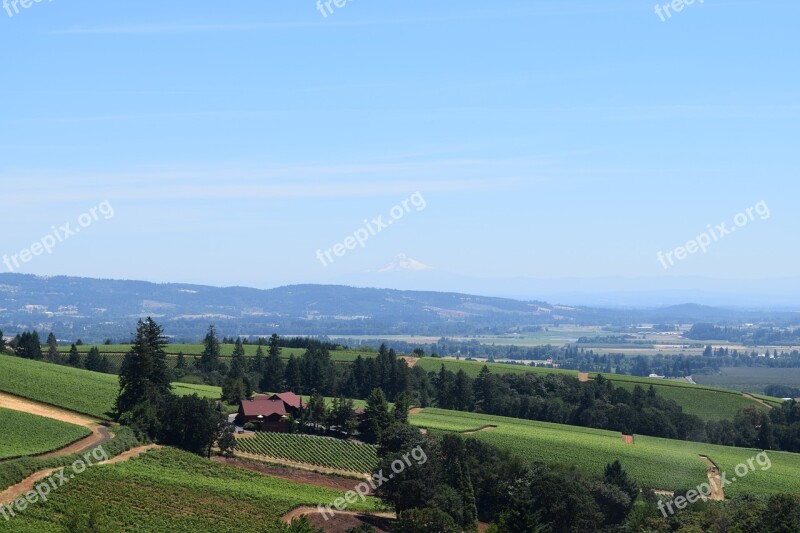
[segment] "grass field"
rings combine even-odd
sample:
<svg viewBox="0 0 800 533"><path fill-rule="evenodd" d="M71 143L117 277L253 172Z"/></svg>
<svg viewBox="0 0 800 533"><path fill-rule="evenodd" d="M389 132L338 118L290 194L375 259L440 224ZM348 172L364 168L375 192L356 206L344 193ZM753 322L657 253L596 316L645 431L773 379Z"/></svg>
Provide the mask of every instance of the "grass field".
<svg viewBox="0 0 800 533"><path fill-rule="evenodd" d="M102 419L109 419L109 413L113 408L119 389L118 376L93 372L37 361L28 360L10 356L0 355L0 391L60 407ZM220 397L221 389L217 387L178 383L173 383L174 393L181 395L190 395L196 393L201 396L215 399Z"/></svg>
<svg viewBox="0 0 800 533"><path fill-rule="evenodd" d="M62 448L90 434L90 430L87 428L21 412L0 408L0 460L11 458L40 454Z"/></svg>
<svg viewBox="0 0 800 533"><path fill-rule="evenodd" d="M266 532L287 512L301 505L329 504L343 495L340 491L291 482L221 465L193 455L171 449L162 449L125 463L93 467L50 495L50 502L33 505L3 528L5 532L28 533L47 531L64 531L68 514L77 510L85 516L88 509L95 509L106 531L145 531L149 533L172 533L177 531L208 532ZM364 502L359 501L349 507L353 510L374 510L377 502L371 498Z"/></svg>
<svg viewBox="0 0 800 533"><path fill-rule="evenodd" d="M527 460L553 464L572 465L592 475L602 475L605 465L617 459L642 487L664 490L688 489L706 481L706 467L699 455L709 455L731 479L737 465L755 456L759 451L640 436L636 436L634 445L623 444L620 433L578 427L434 409L427 409L411 417L412 424L434 430L463 432L495 424L496 429L475 433L473 437L510 451ZM726 495L733 496L747 492L755 494L770 494L782 492L800 493L800 454L770 452L772 467L766 471L757 470L726 488Z"/></svg>
<svg viewBox="0 0 800 533"><path fill-rule="evenodd" d="M768 368L746 367L725 367L720 369L720 374L702 375L693 376L696 382L706 385L721 387L753 393L763 393L766 387L770 385L779 385L800 388L800 368Z"/></svg>
<svg viewBox="0 0 800 533"><path fill-rule="evenodd" d="M732 419L740 409L750 406L766 409L762 404L744 397L738 392L704 385L700 386L678 381L612 374L603 374L618 386L631 390L638 384L646 388L652 385L660 396L673 400L684 408L684 412L698 416L705 421L712 420ZM438 372L443 364L446 369L455 372L463 370L471 377L477 377L483 366L488 366L493 373L498 374L516 373L557 374L577 377L577 371L495 363L484 363L433 358L423 358L416 364L427 371ZM591 373L590 377L596 377L597 373Z"/></svg>
<svg viewBox="0 0 800 533"><path fill-rule="evenodd" d="M378 460L375 446L336 439L303 435L297 435L274 433L259 433L252 437L241 438L237 440L237 449L244 452L319 466L360 473L369 473L377 466Z"/></svg>
<svg viewBox="0 0 800 533"><path fill-rule="evenodd" d="M0 391L104 419L108 418L108 412L112 411L119 387L118 376L98 373L43 362L28 360L10 356L0 355Z"/></svg>

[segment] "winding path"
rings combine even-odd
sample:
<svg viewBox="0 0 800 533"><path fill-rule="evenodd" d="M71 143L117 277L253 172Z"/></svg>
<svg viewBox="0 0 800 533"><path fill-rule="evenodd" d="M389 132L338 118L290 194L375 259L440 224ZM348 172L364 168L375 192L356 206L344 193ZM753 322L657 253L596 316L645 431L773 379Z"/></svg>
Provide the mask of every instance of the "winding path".
<svg viewBox="0 0 800 533"><path fill-rule="evenodd" d="M708 470L707 469L707 474L712 492L708 499L714 501L721 501L726 500L722 486L720 470L717 464L712 461L709 457L701 455L701 457L706 462Z"/></svg>
<svg viewBox="0 0 800 533"><path fill-rule="evenodd" d="M71 424L85 427L91 430L90 435L55 451L48 452L32 456L39 458L47 458L60 457L89 451L98 445L111 439L113 435L103 426L99 424L97 419L52 406L0 392L0 408L22 412Z"/></svg>
<svg viewBox="0 0 800 533"><path fill-rule="evenodd" d="M742 396L749 399L761 404L765 406L770 410L774 409L774 406L765 401L750 394L744 393L742 393Z"/></svg>
<svg viewBox="0 0 800 533"><path fill-rule="evenodd" d="M52 474L67 467L58 467L60 468L49 469L37 472L28 477L19 483L12 486L0 493L0 504L9 504L34 489L35 485ZM95 466L114 464L130 460L143 454L151 450L161 448L160 446L154 445L147 445L134 448L126 452L107 461L100 463Z"/></svg>

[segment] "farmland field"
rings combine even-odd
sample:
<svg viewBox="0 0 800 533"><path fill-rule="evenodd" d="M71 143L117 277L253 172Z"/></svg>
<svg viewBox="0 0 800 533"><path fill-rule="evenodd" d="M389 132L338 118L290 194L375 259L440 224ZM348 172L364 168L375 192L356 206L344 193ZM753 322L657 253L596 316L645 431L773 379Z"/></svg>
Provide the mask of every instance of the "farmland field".
<svg viewBox="0 0 800 533"><path fill-rule="evenodd" d="M119 387L117 376L92 372L43 362L28 360L10 356L0 355L0 391L104 419L108 418L108 412L113 408Z"/></svg>
<svg viewBox="0 0 800 533"><path fill-rule="evenodd" d="M274 433L259 433L252 437L237 439L237 449L244 452L319 466L360 473L371 472L378 462L375 446L323 437Z"/></svg>
<svg viewBox="0 0 800 533"><path fill-rule="evenodd" d="M712 420L732 419L741 408L752 406L765 409L763 405L744 397L737 392L709 386L700 386L674 380L654 379L627 375L603 374L618 386L631 390L638 384L644 387L652 385L660 396L673 400L681 406L686 413L698 416L705 421ZM416 365L426 370L438 372L443 364L447 370L456 372L462 369L473 378L477 376L484 365L489 367L494 374L513 373L557 374L577 377L577 371L495 363L484 363L434 358L423 358ZM597 373L590 373L590 377L596 377Z"/></svg>
<svg viewBox="0 0 800 533"><path fill-rule="evenodd" d="M782 385L796 388L800 388L800 368L763 368L741 367L725 367L720 369L720 374L702 375L694 376L695 381L699 383L749 392L763 393L766 387L770 385Z"/></svg>
<svg viewBox="0 0 800 533"><path fill-rule="evenodd" d="M84 354L88 353L95 346L101 354L107 354L112 361L121 359L132 347L127 344L115 344L111 345L83 345L77 347L79 353ZM188 361L200 356L205 348L202 344L167 344L164 351L169 355L176 356L181 352L185 355ZM331 352L332 360L342 362L351 362L359 355L366 357L374 356L376 352L370 352L351 350L338 350ZM302 348L281 348L281 357L287 360L292 354L296 357L302 356L306 350ZM232 356L234 345L226 344L220 344L220 350L222 358L228 358ZM257 345L244 345L246 357L254 357L258 349ZM63 355L67 355L70 350L70 346L59 346L58 350ZM268 354L268 346L262 346L265 356Z"/></svg>
<svg viewBox="0 0 800 533"><path fill-rule="evenodd" d="M103 419L108 419L115 402L119 389L119 381L116 375L98 373L44 362L28 360L10 356L0 355L0 391ZM177 383L173 383L175 393L181 395L197 394L209 398L219 398L222 389L216 387Z"/></svg>
<svg viewBox="0 0 800 533"><path fill-rule="evenodd" d="M430 429L463 432L494 424L496 429L475 433L473 437L512 452L527 460L575 466L591 475L602 475L605 465L617 459L642 487L663 490L674 490L690 488L706 481L706 468L700 455L708 455L719 465L722 471L732 473L737 465L755 456L760 451L640 436L636 436L634 445L623 445L620 433L561 425L434 409L427 409L411 417L412 424ZM726 495L734 496L741 493L768 494L783 492L798 492L797 479L800 479L800 454L770 452L772 467L766 471L755 471L726 488Z"/></svg>
<svg viewBox="0 0 800 533"><path fill-rule="evenodd" d="M171 533L176 531L211 532L265 532L287 512L302 505L328 504L343 495L340 491L292 482L218 464L171 448L149 453L131 461L110 466L92 467L53 494L49 502L32 506L14 520L7 530L19 533L63 530L71 512L85 515L90 508L96 510L105 531L146 531L150 533ZM354 510L374 510L378 502L369 497L366 502L359 501L349 507Z"/></svg>
<svg viewBox="0 0 800 533"><path fill-rule="evenodd" d="M9 410L0 408L0 460L16 457L35 455L55 450L66 446L90 434L90 430L87 428L18 411Z"/></svg>

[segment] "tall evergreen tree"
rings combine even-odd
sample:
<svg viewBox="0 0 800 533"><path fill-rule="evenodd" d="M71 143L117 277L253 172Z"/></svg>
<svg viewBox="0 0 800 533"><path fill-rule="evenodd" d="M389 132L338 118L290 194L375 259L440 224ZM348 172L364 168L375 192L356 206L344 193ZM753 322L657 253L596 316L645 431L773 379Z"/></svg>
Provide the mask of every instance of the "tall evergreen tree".
<svg viewBox="0 0 800 533"><path fill-rule="evenodd" d="M375 388L372 392L367 400L365 411L363 429L365 440L379 444L384 432L393 424L393 418L390 413L388 403L382 389Z"/></svg>
<svg viewBox="0 0 800 533"><path fill-rule="evenodd" d="M231 364L228 376L234 379L239 379L243 377L247 369L246 368L245 351L240 337L238 338L235 344L231 361Z"/></svg>
<svg viewBox="0 0 800 533"><path fill-rule="evenodd" d="M284 387L284 381L285 365L281 357L281 351L278 334L273 334L269 341L269 354L266 360L262 379L260 385L261 390L265 392L280 392Z"/></svg>
<svg viewBox="0 0 800 533"><path fill-rule="evenodd" d="M178 355L177 356L175 368L179 370L184 370L186 367L186 363L185 356L183 352L184 351L179 351Z"/></svg>
<svg viewBox="0 0 800 533"><path fill-rule="evenodd" d="M263 347L259 344L257 348L256 354L254 358L249 361L250 365L250 371L260 375L264 373L265 367L265 357Z"/></svg>
<svg viewBox="0 0 800 533"><path fill-rule="evenodd" d="M120 371L120 392L116 402L116 411L120 416L132 411L141 404L148 404L157 408L170 393L171 388L164 347L166 343L162 328L150 318L138 322L136 335L130 352L126 355Z"/></svg>
<svg viewBox="0 0 800 533"><path fill-rule="evenodd" d="M93 346L90 350L87 356L85 364L85 368L88 370L97 372L101 371L102 362L102 358L98 349L98 348Z"/></svg>
<svg viewBox="0 0 800 533"><path fill-rule="evenodd" d="M396 421L402 423L408 423L408 413L411 407L411 396L406 392L402 392L396 398L393 412L393 416Z"/></svg>
<svg viewBox="0 0 800 533"><path fill-rule="evenodd" d="M217 337L215 328L212 324L209 328L206 336L203 341L204 349L202 355L196 365L204 372L212 372L220 369L220 358L221 352L219 339Z"/></svg>
<svg viewBox="0 0 800 533"><path fill-rule="evenodd" d="M67 362L68 365L77 368L81 368L82 366L81 358L77 347L75 344L71 344Z"/></svg>
<svg viewBox="0 0 800 533"><path fill-rule="evenodd" d="M47 358L50 362L57 363L61 363L62 358L58 350L58 345L57 340L53 332L50 332L47 338L47 343L48 349Z"/></svg>
<svg viewBox="0 0 800 533"><path fill-rule="evenodd" d="M301 393L305 392L301 366L299 359L293 355L290 355L284 375L286 387L291 391L297 393Z"/></svg>
<svg viewBox="0 0 800 533"><path fill-rule="evenodd" d="M0 353L2 353L4 352L6 348L6 343L3 334L2 330L0 330Z"/></svg>

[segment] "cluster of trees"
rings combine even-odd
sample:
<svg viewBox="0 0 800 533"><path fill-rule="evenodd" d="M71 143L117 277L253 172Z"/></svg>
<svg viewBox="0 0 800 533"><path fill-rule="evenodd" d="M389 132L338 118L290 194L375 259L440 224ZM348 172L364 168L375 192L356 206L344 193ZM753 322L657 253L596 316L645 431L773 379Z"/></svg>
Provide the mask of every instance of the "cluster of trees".
<svg viewBox="0 0 800 533"><path fill-rule="evenodd" d="M800 344L800 328L766 327L753 328L749 327L719 327L709 323L699 323L693 325L689 332L683 335L687 338L695 340L712 340L725 341L752 346L764 346L768 345L787 346L795 346Z"/></svg>
<svg viewBox="0 0 800 533"><path fill-rule="evenodd" d="M11 341L11 346L18 357L37 360L41 360L57 364L67 365L77 368L82 368L93 371L107 373L111 371L112 366L107 356L100 353L97 347L92 347L84 359L78 351L78 346L82 344L80 340L71 345L69 353L65 356L59 351L57 339L52 332L48 335L44 351L38 331L20 333Z"/></svg>
<svg viewBox="0 0 800 533"><path fill-rule="evenodd" d="M708 422L707 427L707 440L711 443L750 448L800 453L800 403L793 401L783 403L779 408L766 412L755 407L745 408L739 411L733 421Z"/></svg>
<svg viewBox="0 0 800 533"><path fill-rule="evenodd" d="M11 346L18 357L29 359L39 360L43 359L43 356L40 337L37 331L33 330L31 333L26 331L16 336L11 342Z"/></svg>
<svg viewBox="0 0 800 533"><path fill-rule="evenodd" d="M555 374L542 375L529 373L495 375L485 365L477 378L472 379L462 370L456 373L448 371L443 366L435 380L436 402L439 407L464 411L475 411L495 415L596 428L668 438L688 439L704 427L699 417L685 414L677 403L657 395L652 386L648 389L638 386L631 392L612 383L601 375L592 381L583 384L573 377Z"/></svg>
<svg viewBox="0 0 800 533"><path fill-rule="evenodd" d="M198 454L210 456L212 447L216 443L223 452L230 451L234 445L233 432L224 415L214 403L197 395L178 396L171 393L171 374L168 370L164 348L167 343L160 326L150 318L139 322L131 350L125 357L120 373L120 391L115 405L116 417L122 424L132 427L141 438L153 440Z"/></svg>
<svg viewBox="0 0 800 533"><path fill-rule="evenodd" d="M494 530L499 532L570 531L594 531L618 529L625 521L639 493L638 487L627 475L618 462L608 465L602 478L594 479L572 470L556 468L540 464L526 464L495 447L474 439L463 440L459 435L447 434L441 437L421 434L418 429L405 425L388 430L379 447L380 462L376 473L393 473L393 477L378 487L377 494L400 514L394 532L431 531L450 532L477 531L477 520L497 523ZM397 464L404 464L402 471L395 469ZM412 460L404 461L413 449Z"/></svg>

